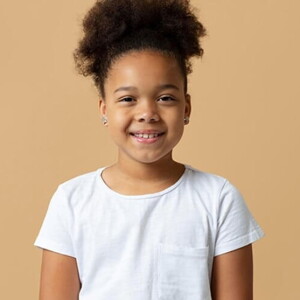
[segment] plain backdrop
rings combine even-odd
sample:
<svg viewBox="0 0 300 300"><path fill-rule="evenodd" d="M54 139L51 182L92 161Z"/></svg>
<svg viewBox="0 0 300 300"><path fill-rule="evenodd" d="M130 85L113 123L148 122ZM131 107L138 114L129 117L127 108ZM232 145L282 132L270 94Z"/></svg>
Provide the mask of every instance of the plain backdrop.
<svg viewBox="0 0 300 300"><path fill-rule="evenodd" d="M242 192L251 211L267 236L254 244L255 300L291 300L300 299L299 285L300 267L298 256L300 252L299 233L299 193L300 113L299 96L300 44L299 37L300 23L299 19L300 2L296 0L195 0L191 3L198 8L198 16L208 30L208 36L202 41L205 53L202 59L194 60L194 71L189 80L189 91L192 97L192 110L191 122L186 128L184 137L175 150L175 158L202 170L224 176L233 182ZM76 176L112 163L116 156L116 150L100 120L97 103L98 95L92 81L76 74L72 54L81 35L81 20L94 1L88 0L52 0L0 1L0 125L1 149L0 182L1 186L0 219L1 240L0 273L1 299L38 299L39 274L41 258L41 251L33 246L51 197L59 183Z"/></svg>

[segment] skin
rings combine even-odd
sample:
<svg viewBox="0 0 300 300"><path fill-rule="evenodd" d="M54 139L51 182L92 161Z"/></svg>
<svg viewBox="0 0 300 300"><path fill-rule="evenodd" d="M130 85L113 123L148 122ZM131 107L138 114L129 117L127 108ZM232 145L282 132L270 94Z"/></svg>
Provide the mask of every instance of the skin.
<svg viewBox="0 0 300 300"><path fill-rule="evenodd" d="M105 125L118 148L118 158L115 164L105 169L102 175L103 179L110 188L122 194L131 195L153 193L163 190L176 182L184 172L185 166L173 160L172 155L173 149L181 139L185 127L184 118L190 115L191 109L190 96L184 92L184 81L178 65L174 59L152 51L127 52L112 65L105 83L105 99L101 98L99 102L99 109L101 114L107 117L108 121ZM253 283L252 248L251 244L247 246L214 258L211 282L212 300L253 300L252 287ZM75 258L44 250L43 255L41 277L40 300L77 300L81 285ZM151 143L144 143L131 134L146 130L155 130L163 134Z"/></svg>
<svg viewBox="0 0 300 300"><path fill-rule="evenodd" d="M131 195L157 192L175 183L184 171L184 166L172 160L172 151L182 137L184 126L184 118L191 113L190 96L184 92L184 81L178 65L175 59L150 51L129 53L122 57L112 66L105 84L105 91L106 99L100 99L99 106L101 114L106 116L108 120L107 127L110 135L118 148L118 161L103 172L103 178L107 185L119 193ZM146 130L156 130L163 133L155 143L150 144L140 143L133 137L132 133ZM168 172L171 168L174 172Z"/></svg>
<svg viewBox="0 0 300 300"><path fill-rule="evenodd" d="M214 257L211 284L211 292L213 300L253 300L253 265L252 246L251 244L239 249Z"/></svg>
<svg viewBox="0 0 300 300"><path fill-rule="evenodd" d="M39 300L78 300L78 297L80 289L80 281L77 266L76 259L72 257L46 250L43 250L41 273L40 284L40 291Z"/></svg>

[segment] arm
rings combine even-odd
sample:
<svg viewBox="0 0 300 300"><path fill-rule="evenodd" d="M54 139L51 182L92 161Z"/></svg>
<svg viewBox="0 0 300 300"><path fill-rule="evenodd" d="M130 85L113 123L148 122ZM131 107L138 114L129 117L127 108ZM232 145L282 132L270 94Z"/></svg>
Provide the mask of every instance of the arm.
<svg viewBox="0 0 300 300"><path fill-rule="evenodd" d="M253 300L253 268L252 245L250 244L246 246L236 250L215 257L213 265L211 285L212 299L215 300Z"/></svg>
<svg viewBox="0 0 300 300"><path fill-rule="evenodd" d="M40 293L39 300L78 300L78 298L80 287L80 283L76 260L75 258L46 250L43 250L42 265L41 272L40 289Z"/></svg>

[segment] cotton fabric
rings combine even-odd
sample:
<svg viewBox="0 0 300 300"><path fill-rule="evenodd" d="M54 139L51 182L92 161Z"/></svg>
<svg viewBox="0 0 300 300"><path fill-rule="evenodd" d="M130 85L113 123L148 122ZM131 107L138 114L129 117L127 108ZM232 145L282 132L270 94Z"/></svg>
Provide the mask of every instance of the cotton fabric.
<svg viewBox="0 0 300 300"><path fill-rule="evenodd" d="M68 180L59 185L52 197L43 223L34 245L41 248L46 249L76 258L82 287L79 296L79 300L205 300L211 300L210 285L213 257L240 248L254 242L264 236L264 232L252 216L242 196L236 187L223 177L201 171L185 164L185 171L177 182L165 190L151 194L130 196L120 194L109 188L100 176L104 167Z"/></svg>

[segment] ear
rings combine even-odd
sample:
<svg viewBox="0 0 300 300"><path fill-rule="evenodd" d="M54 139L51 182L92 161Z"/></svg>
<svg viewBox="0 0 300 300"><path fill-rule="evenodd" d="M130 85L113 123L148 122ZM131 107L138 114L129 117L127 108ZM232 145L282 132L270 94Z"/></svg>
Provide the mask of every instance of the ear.
<svg viewBox="0 0 300 300"><path fill-rule="evenodd" d="M101 115L104 116L106 115L106 104L104 100L105 99L100 98L98 103L99 109Z"/></svg>
<svg viewBox="0 0 300 300"><path fill-rule="evenodd" d="M191 96L188 94L186 94L185 97L185 116L190 117L191 111Z"/></svg>

